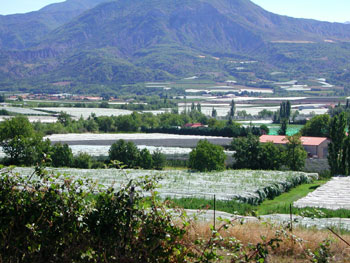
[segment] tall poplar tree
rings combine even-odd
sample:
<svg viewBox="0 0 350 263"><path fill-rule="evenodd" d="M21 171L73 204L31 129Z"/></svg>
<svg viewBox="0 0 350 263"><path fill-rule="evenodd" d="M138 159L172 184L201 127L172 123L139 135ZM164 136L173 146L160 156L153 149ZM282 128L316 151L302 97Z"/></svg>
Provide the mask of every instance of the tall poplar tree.
<svg viewBox="0 0 350 263"><path fill-rule="evenodd" d="M231 102L229 116L230 118L234 118L236 109L235 105L235 101L233 99Z"/></svg>
<svg viewBox="0 0 350 263"><path fill-rule="evenodd" d="M329 143L328 152L329 150L328 157L328 161L332 175L346 175L346 151L347 153L346 146L348 144L345 144L346 140L346 132L345 134L346 120L345 113L343 112L331 118L330 129L330 138L331 142Z"/></svg>

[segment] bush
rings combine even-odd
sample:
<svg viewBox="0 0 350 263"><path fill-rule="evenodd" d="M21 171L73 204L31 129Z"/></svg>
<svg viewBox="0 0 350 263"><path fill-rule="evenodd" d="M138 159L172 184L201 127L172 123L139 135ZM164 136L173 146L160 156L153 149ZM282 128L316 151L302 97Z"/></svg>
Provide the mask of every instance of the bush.
<svg viewBox="0 0 350 263"><path fill-rule="evenodd" d="M206 140L200 140L197 145L196 148L191 151L189 159L189 167L196 170L201 171L225 170L225 162L226 156L223 147L216 145L212 144Z"/></svg>
<svg viewBox="0 0 350 263"><path fill-rule="evenodd" d="M135 191L136 187L147 191L152 190L154 181L149 179L135 180L124 188L116 192L112 189L105 191L96 188L92 190L90 183L79 180L64 178L64 184L56 182L62 182L62 178L56 175L49 175L39 172L38 176L48 183L43 184L41 180L29 182L25 179L10 173L2 173L0 180L0 237L0 262L107 262L140 262L185 262L187 248L179 242L185 231L172 222L172 217L163 209L159 208L157 199L153 197L148 201L151 205L150 209L144 209L146 199L140 193ZM94 202L89 201L89 195L94 195Z"/></svg>

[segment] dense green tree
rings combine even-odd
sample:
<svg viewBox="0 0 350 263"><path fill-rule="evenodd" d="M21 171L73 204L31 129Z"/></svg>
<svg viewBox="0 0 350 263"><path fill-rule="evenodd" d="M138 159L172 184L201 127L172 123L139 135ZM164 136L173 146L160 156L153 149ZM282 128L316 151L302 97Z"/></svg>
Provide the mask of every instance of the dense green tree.
<svg viewBox="0 0 350 263"><path fill-rule="evenodd" d="M118 117L115 121L115 126L116 126L118 131L131 132L135 132L139 130L141 123L137 121L139 120L133 117L135 116L129 115L124 115L122 116L118 116Z"/></svg>
<svg viewBox="0 0 350 263"><path fill-rule="evenodd" d="M260 169L260 160L259 162L260 146L259 138L258 136L254 136L250 134L246 137L242 137L234 139L231 143L231 149L236 152L233 155L234 160L235 158L234 168L239 169L247 168L250 169Z"/></svg>
<svg viewBox="0 0 350 263"><path fill-rule="evenodd" d="M284 102L283 101L280 105L280 109L276 112L274 113L273 118L273 122L276 123L281 123L285 120L287 120L287 123L289 123L291 114L291 103L288 101Z"/></svg>
<svg viewBox="0 0 350 263"><path fill-rule="evenodd" d="M127 142L121 139L114 143L112 145L109 150L109 160L117 160L121 162L125 165L130 168L136 166L139 158L139 151L135 144L132 142Z"/></svg>
<svg viewBox="0 0 350 263"><path fill-rule="evenodd" d="M144 169L152 169L153 167L153 159L151 154L148 149L145 148L140 151L138 162L138 166L139 166Z"/></svg>
<svg viewBox="0 0 350 263"><path fill-rule="evenodd" d="M291 105L290 101L287 101L285 105L286 118L288 119L288 123L289 122L291 114Z"/></svg>
<svg viewBox="0 0 350 263"><path fill-rule="evenodd" d="M66 144L56 143L56 144L52 146L51 152L51 156L52 164L54 167L71 167L73 163L73 154L71 148Z"/></svg>
<svg viewBox="0 0 350 263"><path fill-rule="evenodd" d="M189 158L189 167L196 170L201 171L225 170L225 162L226 156L223 147L216 145L212 144L206 140L200 140L195 148L191 152Z"/></svg>
<svg viewBox="0 0 350 263"><path fill-rule="evenodd" d="M90 169L92 165L92 159L90 155L87 153L81 152L76 156L75 155L73 165L75 168L86 169Z"/></svg>
<svg viewBox="0 0 350 263"><path fill-rule="evenodd" d="M71 116L65 112L61 111L58 116L57 119L58 117L58 122L59 122L65 126L68 126L72 121Z"/></svg>
<svg viewBox="0 0 350 263"><path fill-rule="evenodd" d="M259 127L262 132L262 134L269 134L269 130L270 131L267 125L263 124L261 125L259 126L261 127Z"/></svg>
<svg viewBox="0 0 350 263"><path fill-rule="evenodd" d="M288 123L288 119L285 118L281 120L281 125L279 131L278 129L278 134L281 135L286 135L287 133Z"/></svg>
<svg viewBox="0 0 350 263"><path fill-rule="evenodd" d="M216 118L217 116L217 111L213 106L212 111L212 115L211 113L212 118Z"/></svg>
<svg viewBox="0 0 350 263"><path fill-rule="evenodd" d="M0 103L6 102L5 101L5 95L4 94L0 94Z"/></svg>
<svg viewBox="0 0 350 263"><path fill-rule="evenodd" d="M19 164L30 165L34 164L40 160L44 155L48 153L49 149L49 141L43 141L41 134L35 131L32 125L26 117L21 116L17 116L11 119L7 120L0 123L0 145L12 164Z"/></svg>
<svg viewBox="0 0 350 263"><path fill-rule="evenodd" d="M271 142L265 143L260 143L258 136L254 136L249 133L248 137L241 137L233 140L231 144L231 149L235 151L233 158L235 159L234 168L239 169L249 169L278 170L283 164L283 152L285 151L284 147L275 145Z"/></svg>
<svg viewBox="0 0 350 263"><path fill-rule="evenodd" d="M230 106L229 116L230 118L234 118L236 110L235 103L234 99L233 101L232 99Z"/></svg>
<svg viewBox="0 0 350 263"><path fill-rule="evenodd" d="M194 102L192 102L191 107L191 111L194 111L196 108Z"/></svg>
<svg viewBox="0 0 350 263"><path fill-rule="evenodd" d="M268 109L264 109L258 113L258 117L261 118L271 118L274 114L274 112L272 111L266 110Z"/></svg>
<svg viewBox="0 0 350 263"><path fill-rule="evenodd" d="M336 115L331 119L330 124L329 133L329 137L331 141L328 148L328 161L332 175L345 175L346 171L346 164L345 166L346 156L344 150L344 143L346 139L346 134L345 130L346 124L346 120L345 113L341 112L340 114Z"/></svg>
<svg viewBox="0 0 350 263"><path fill-rule="evenodd" d="M314 117L305 124L304 126L300 131L303 136L325 137L329 137L329 130L331 117L327 114L322 114L324 115L319 115Z"/></svg>
<svg viewBox="0 0 350 263"><path fill-rule="evenodd" d="M97 123L99 127L99 130L105 132L109 132L116 131L114 119L110 117L106 116L102 116L97 118L96 119Z"/></svg>
<svg viewBox="0 0 350 263"><path fill-rule="evenodd" d="M87 131L90 132L98 132L99 130L99 126L97 122L92 118L89 118L89 119L85 121L84 125Z"/></svg>
<svg viewBox="0 0 350 263"><path fill-rule="evenodd" d="M109 108L110 106L108 102L106 101L104 101L100 103L99 107L102 108Z"/></svg>
<svg viewBox="0 0 350 263"><path fill-rule="evenodd" d="M201 112L201 104L199 103L198 102L196 107L198 112Z"/></svg>
<svg viewBox="0 0 350 263"><path fill-rule="evenodd" d="M283 164L283 158L282 158L284 150L285 150L283 146L278 146L272 143L272 142L269 142L265 143L261 143L258 157L260 166L259 169L266 170L279 170L280 168Z"/></svg>
<svg viewBox="0 0 350 263"><path fill-rule="evenodd" d="M165 167L166 161L166 156L158 149L157 149L153 152L152 156L153 164L153 168L157 170L161 170Z"/></svg>
<svg viewBox="0 0 350 263"><path fill-rule="evenodd" d="M297 134L292 136L287 136L286 150L284 153L284 163L290 170L297 171L302 169L305 165L305 161L307 157L307 153L303 147L300 138L300 136L301 135Z"/></svg>

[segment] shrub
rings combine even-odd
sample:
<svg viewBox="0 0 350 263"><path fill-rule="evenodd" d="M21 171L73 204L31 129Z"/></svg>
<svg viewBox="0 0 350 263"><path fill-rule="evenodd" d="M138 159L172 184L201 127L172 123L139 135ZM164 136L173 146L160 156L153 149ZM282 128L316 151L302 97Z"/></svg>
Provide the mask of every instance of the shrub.
<svg viewBox="0 0 350 263"><path fill-rule="evenodd" d="M172 217L163 209L159 208L157 199L153 197L148 201L151 205L150 210L143 209L146 201L141 193L134 191L136 187L148 191L153 189L153 179L144 179L131 181L123 188L116 192L111 188L107 192L97 188L93 189L89 182L60 177L56 175L47 175L40 169L36 169L41 179L28 181L15 174L3 173L0 178L0 236L0 262L106 262L107 258L109 262L185 262L187 248L179 243L185 231L172 222ZM93 203L87 197L94 194Z"/></svg>

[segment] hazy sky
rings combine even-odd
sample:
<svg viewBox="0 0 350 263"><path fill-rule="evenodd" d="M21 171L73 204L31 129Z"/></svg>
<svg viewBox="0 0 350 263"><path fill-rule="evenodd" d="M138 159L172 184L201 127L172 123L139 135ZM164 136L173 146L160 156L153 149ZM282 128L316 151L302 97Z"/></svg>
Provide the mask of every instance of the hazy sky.
<svg viewBox="0 0 350 263"><path fill-rule="evenodd" d="M296 17L309 18L326 21L337 22L341 22L350 21L350 0L251 0L269 11L279 14ZM41 8L50 3L62 2L65 0L0 0L0 14L4 14L23 13L40 9Z"/></svg>
<svg viewBox="0 0 350 263"><path fill-rule="evenodd" d="M265 9L271 12L294 17L303 18L311 18L323 21L339 22L343 22L350 21L350 0L251 0L255 3L261 6Z"/></svg>

